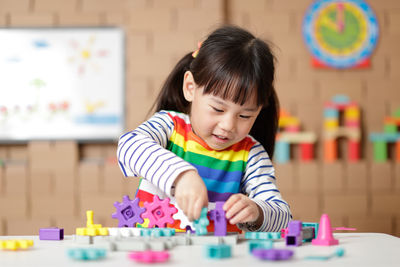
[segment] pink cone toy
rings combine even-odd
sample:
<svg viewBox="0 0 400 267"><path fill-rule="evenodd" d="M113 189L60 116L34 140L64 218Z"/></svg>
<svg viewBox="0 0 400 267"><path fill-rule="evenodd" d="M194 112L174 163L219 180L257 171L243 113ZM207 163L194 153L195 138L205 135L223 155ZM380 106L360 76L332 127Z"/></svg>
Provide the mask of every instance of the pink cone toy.
<svg viewBox="0 0 400 267"><path fill-rule="evenodd" d="M320 221L318 233L317 238L312 240L312 245L327 246L338 245L338 240L334 239L332 232L332 230L329 216L326 214L322 214Z"/></svg>

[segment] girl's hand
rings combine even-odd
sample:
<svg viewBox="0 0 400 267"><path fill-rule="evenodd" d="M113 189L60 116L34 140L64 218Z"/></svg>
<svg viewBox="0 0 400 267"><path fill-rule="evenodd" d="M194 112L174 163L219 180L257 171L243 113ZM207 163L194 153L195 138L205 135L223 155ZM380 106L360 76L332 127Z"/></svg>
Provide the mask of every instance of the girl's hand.
<svg viewBox="0 0 400 267"><path fill-rule="evenodd" d="M192 221L199 218L201 213L201 209L208 206L208 198L207 189L202 179L197 172L193 170L182 172L175 181L175 197L178 205L182 210L191 222Z"/></svg>
<svg viewBox="0 0 400 267"><path fill-rule="evenodd" d="M253 201L248 197L243 194L235 194L230 196L228 200L225 203L223 207L226 213L226 218L228 219L230 224L234 224L250 222L254 222L257 226L261 226L263 221L263 213L260 207Z"/></svg>

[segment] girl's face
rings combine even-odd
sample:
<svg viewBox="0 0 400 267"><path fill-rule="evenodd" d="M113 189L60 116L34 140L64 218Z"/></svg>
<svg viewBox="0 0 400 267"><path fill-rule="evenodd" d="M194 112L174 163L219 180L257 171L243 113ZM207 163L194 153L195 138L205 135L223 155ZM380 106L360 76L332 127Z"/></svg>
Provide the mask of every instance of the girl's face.
<svg viewBox="0 0 400 267"><path fill-rule="evenodd" d="M185 97L187 101L191 102L191 111L190 113L192 128L195 134L205 141L209 147L215 150L222 150L240 141L248 135L261 109L256 103L256 97L254 96L247 100L244 105L240 105L220 97L209 94L203 94L203 87L198 87L194 82L192 74L186 71L183 88Z"/></svg>

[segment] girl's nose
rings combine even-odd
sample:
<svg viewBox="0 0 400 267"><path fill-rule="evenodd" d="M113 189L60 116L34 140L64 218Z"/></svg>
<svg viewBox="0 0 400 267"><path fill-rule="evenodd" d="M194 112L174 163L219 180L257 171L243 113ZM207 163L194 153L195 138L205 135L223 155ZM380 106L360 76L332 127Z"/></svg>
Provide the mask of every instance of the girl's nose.
<svg viewBox="0 0 400 267"><path fill-rule="evenodd" d="M235 128L236 120L233 116L229 115L228 116L224 116L220 122L220 125L221 129L227 132L231 132Z"/></svg>

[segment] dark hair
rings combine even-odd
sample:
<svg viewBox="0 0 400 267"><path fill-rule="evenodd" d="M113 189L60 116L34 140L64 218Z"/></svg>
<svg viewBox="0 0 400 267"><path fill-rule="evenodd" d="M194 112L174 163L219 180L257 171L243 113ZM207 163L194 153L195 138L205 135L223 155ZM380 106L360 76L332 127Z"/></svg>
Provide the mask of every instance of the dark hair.
<svg viewBox="0 0 400 267"><path fill-rule="evenodd" d="M189 70L193 75L195 83L200 86L204 86L204 93L212 94L241 105L256 92L258 106L263 106L249 134L262 144L272 159L278 125L279 103L273 84L275 68L274 63L275 59L268 44L254 36L246 30L233 26L224 26L211 33L202 44L198 54L194 59L190 52L180 60L167 78L155 103L155 111L170 110L186 113L190 113L190 103L185 100L182 89L184 73Z"/></svg>

